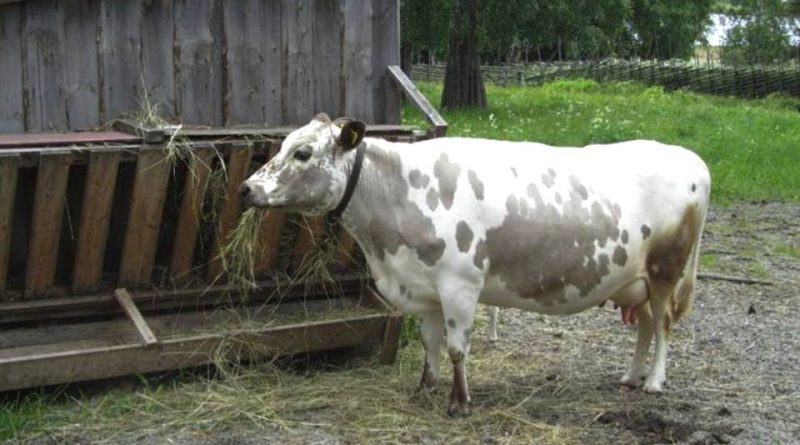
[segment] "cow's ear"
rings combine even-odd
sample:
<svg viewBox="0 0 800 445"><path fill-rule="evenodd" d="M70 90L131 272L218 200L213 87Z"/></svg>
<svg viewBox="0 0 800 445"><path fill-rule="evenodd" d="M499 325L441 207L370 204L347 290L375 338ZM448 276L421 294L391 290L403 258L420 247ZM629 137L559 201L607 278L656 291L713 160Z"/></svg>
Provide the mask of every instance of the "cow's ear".
<svg viewBox="0 0 800 445"><path fill-rule="evenodd" d="M362 142L365 135L366 129L366 124L358 120L342 119L337 119L336 123L342 128L338 138L337 143L340 146L346 151L355 148Z"/></svg>

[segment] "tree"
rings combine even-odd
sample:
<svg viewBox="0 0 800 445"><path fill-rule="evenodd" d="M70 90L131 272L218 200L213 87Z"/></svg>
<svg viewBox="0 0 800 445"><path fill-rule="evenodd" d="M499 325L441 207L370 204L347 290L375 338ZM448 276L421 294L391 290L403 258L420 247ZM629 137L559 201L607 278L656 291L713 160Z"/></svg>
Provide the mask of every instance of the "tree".
<svg viewBox="0 0 800 445"><path fill-rule="evenodd" d="M448 52L445 73L445 79L441 102L441 108L446 109L471 107L486 108L485 90L480 69L480 61L478 35L478 0L453 0L450 23Z"/></svg>
<svg viewBox="0 0 800 445"><path fill-rule="evenodd" d="M694 42L700 37L710 21L710 13L712 6L712 0L632 0L631 39L636 46L636 52L640 57L660 59L684 58L691 55L694 47Z"/></svg>
<svg viewBox="0 0 800 445"><path fill-rule="evenodd" d="M723 60L727 63L770 64L784 60L790 57L791 49L788 32L790 27L788 17L791 12L791 5L781 0L737 0L732 2L735 25L727 31L726 42L722 55Z"/></svg>

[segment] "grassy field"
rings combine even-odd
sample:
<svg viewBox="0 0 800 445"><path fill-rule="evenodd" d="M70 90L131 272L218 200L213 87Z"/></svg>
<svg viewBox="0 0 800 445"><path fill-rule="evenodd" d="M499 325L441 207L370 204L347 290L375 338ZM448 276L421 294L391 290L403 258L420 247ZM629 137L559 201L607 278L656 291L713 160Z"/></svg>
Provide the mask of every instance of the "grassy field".
<svg viewBox="0 0 800 445"><path fill-rule="evenodd" d="M800 201L800 98L772 97L760 100L747 100L701 95L678 91L666 92L661 88L628 83L600 84L586 80L564 80L537 87L503 87L487 85L488 109L444 112L443 116L450 125L448 135L513 140L527 140L562 146L578 146L634 139L653 139L690 148L699 154L709 165L712 175L713 201L719 205L742 200ZM441 85L421 82L420 88L433 104L439 104ZM408 106L404 111L404 122L424 125L422 118Z"/></svg>

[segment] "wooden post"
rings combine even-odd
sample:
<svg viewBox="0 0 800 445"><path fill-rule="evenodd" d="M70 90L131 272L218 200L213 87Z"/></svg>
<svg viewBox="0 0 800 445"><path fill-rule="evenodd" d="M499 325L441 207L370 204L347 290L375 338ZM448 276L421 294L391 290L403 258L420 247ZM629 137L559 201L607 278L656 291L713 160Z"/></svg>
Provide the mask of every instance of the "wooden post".
<svg viewBox="0 0 800 445"><path fill-rule="evenodd" d="M216 226L216 233L213 241L206 279L210 282L217 280L224 280L223 273L223 264L220 256L229 232L233 229L240 212L239 187L246 178L249 168L252 152L250 145L238 145L231 147L229 160L227 168L228 174L225 199L220 209L218 209L219 215Z"/></svg>
<svg viewBox="0 0 800 445"><path fill-rule="evenodd" d="M89 161L83 197L72 279L72 292L77 294L96 291L101 278L104 257L119 163L121 158L121 151L113 149L92 149L89 154Z"/></svg>
<svg viewBox="0 0 800 445"><path fill-rule="evenodd" d="M170 278L176 285L182 285L189 281L201 219L203 201L211 172L211 164L216 153L214 148L205 148L195 151L195 156L191 159L183 186L183 193L171 257L170 270Z"/></svg>
<svg viewBox="0 0 800 445"><path fill-rule="evenodd" d="M122 252L119 281L124 286L141 286L146 285L150 282L155 256L163 209L167 190L170 171L170 166L163 151L159 149L153 150L139 150L127 226Z"/></svg>
<svg viewBox="0 0 800 445"><path fill-rule="evenodd" d="M18 155L7 156L0 154L0 301L2 301L6 285L11 236L15 199L16 188L20 159Z"/></svg>
<svg viewBox="0 0 800 445"><path fill-rule="evenodd" d="M50 288L55 277L61 230L62 219L65 202L69 168L70 164L68 154L64 152L43 152L40 156L40 161L37 174L33 206L32 224L30 237L26 270L25 291L25 298L35 298L44 296Z"/></svg>

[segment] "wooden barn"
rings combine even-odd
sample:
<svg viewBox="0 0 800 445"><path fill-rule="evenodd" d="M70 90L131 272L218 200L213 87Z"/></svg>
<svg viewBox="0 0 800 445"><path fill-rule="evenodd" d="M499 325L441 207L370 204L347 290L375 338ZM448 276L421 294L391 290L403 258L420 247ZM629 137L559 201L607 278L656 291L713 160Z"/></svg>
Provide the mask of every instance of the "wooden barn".
<svg viewBox="0 0 800 445"><path fill-rule="evenodd" d="M369 123L368 134L406 142L443 135L447 125L399 69L399 0L0 0L0 339L0 391L193 366L232 356L248 359L369 344L379 345L383 362L393 361L401 319L372 289L352 240L339 227L327 227L321 218L304 221L296 215L269 212L256 226L257 247L250 270L255 281L246 293L229 273L223 253L242 215L236 191L244 178L276 153L284 136L318 112L355 117ZM302 272L317 239L336 233L342 244L327 269L334 280L325 282ZM428 117L430 129L399 126L403 94Z"/></svg>

